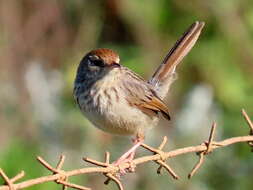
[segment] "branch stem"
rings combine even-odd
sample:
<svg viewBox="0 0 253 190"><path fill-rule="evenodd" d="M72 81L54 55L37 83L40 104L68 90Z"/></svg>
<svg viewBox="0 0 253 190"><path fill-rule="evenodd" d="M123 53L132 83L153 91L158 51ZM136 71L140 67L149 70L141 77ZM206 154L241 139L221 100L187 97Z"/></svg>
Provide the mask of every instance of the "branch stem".
<svg viewBox="0 0 253 190"><path fill-rule="evenodd" d="M73 176L84 174L93 173L113 173L117 172L118 168L114 167L86 167L88 168L77 169L70 171L65 171L65 175L68 177ZM16 190L21 189L32 186L34 185L56 180L61 178L63 176L60 174L52 174L54 175L50 175L37 178L18 183L13 185ZM206 145L203 144L195 146L191 146L183 148L176 149L168 152L165 152L165 157L168 158L175 157L177 156L195 152L195 153L203 151L207 150L206 149ZM236 143L247 142L253 141L253 136L248 135L250 136L242 136L230 138L219 142L213 142L211 146L212 146L212 149L215 149L231 145ZM133 164L136 165L142 164L149 161L156 161L160 159L160 155L155 154L157 155L145 156L137 158L132 161ZM122 170L123 169L129 168L129 163L123 163L121 166ZM4 186L0 186L0 190L9 190L9 186L7 185L2 185ZM52 169L51 166L50 169Z"/></svg>

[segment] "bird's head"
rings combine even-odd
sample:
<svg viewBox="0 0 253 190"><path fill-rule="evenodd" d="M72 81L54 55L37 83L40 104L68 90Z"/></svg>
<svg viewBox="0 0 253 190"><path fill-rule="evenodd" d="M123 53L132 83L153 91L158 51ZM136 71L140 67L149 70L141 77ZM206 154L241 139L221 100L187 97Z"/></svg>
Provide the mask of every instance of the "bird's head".
<svg viewBox="0 0 253 190"><path fill-rule="evenodd" d="M119 57L117 53L109 49L101 49L103 48L99 49L93 50L86 54L81 61L78 68L76 80L81 81L87 80L98 79L100 78L110 71L116 68L120 68L120 66L119 61L120 61Z"/></svg>

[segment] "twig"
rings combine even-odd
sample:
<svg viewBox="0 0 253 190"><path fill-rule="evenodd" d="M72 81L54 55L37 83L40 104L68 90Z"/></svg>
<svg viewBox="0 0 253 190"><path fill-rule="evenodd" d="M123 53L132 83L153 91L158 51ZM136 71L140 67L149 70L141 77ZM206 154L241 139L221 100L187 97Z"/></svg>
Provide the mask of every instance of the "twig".
<svg viewBox="0 0 253 190"><path fill-rule="evenodd" d="M70 187L74 188L76 187L73 187L74 184L68 183L67 182L68 178L67 180L67 177L63 176L63 178L61 179L56 180L56 183L61 184L63 185L62 190L67 190L67 187ZM60 171L63 165L65 160L65 156L63 154L62 156L61 154L60 159L56 167L56 170L59 171ZM79 185L75 186L77 187ZM79 189L77 188L75 189Z"/></svg>
<svg viewBox="0 0 253 190"><path fill-rule="evenodd" d="M121 182L117 177L113 176L113 174L109 173L105 175L109 178L107 179L109 179L113 180L117 185L119 189L119 190L123 190L123 186ZM105 181L108 181L107 185L109 182L108 180Z"/></svg>
<svg viewBox="0 0 253 190"><path fill-rule="evenodd" d="M243 116L245 119L250 129L250 133L248 134L253 135L253 123L248 115L244 109L242 109L242 112ZM249 144L249 145L252 149L251 151L253 152L253 141L251 141L247 143Z"/></svg>
<svg viewBox="0 0 253 190"><path fill-rule="evenodd" d="M117 185L120 190L123 190L123 187L120 181L115 175L120 169L129 169L133 165L137 166L147 162L154 161L159 164L158 172L160 172L162 166L175 178L177 178L177 174L173 173L171 169L164 161L169 158L175 157L189 153L199 153L199 160L189 175L189 177L192 177L199 167L200 167L204 160L204 155L208 153L212 150L238 143L245 142L253 142L253 134L246 136L240 136L227 139L217 142L214 141L213 138L214 133L216 124L213 124L212 130L211 130L208 142L195 146L191 146L177 149L166 152L162 151L167 141L165 137L161 144L158 148L153 148L147 145L141 145L154 153L154 155L144 156L135 159L130 163L124 163L120 164L120 168L110 164L110 157L109 153L106 153L105 158L105 162L101 162L88 158L83 159L88 162L96 165L96 167L89 167L67 171L61 170L65 157L62 155L55 169L54 167L53 167L40 157L38 157L39 162L50 171L53 173L53 174L32 179L28 180L18 183L14 184L14 182L24 176L23 171L12 179L8 178L4 171L0 169L0 175L5 181L6 185L0 186L0 190L17 190L26 188L34 185L52 181L62 184L62 185L77 189L88 190L89 188L70 183L66 181L68 177L79 175L91 173L99 173L103 174L108 178L105 183L109 183L109 180L113 180ZM251 130L253 125L246 112L243 109L243 115L247 122Z"/></svg>
<svg viewBox="0 0 253 190"><path fill-rule="evenodd" d="M212 125L210 134L207 145L207 148L204 154L207 154L211 152L212 145L214 137L214 135L216 128L217 124L214 122Z"/></svg>
<svg viewBox="0 0 253 190"><path fill-rule="evenodd" d="M154 153L155 156L156 154L160 156L160 159L159 160L155 160L156 163L160 165L157 170L157 174L161 174L161 169L164 168L165 168L170 175L175 179L179 179L179 177L169 165L165 162L167 158L166 158L164 150L163 152L162 150L167 142L167 138L166 135L163 139L163 140L157 149L149 146L143 143L142 142L141 146L150 151Z"/></svg>
<svg viewBox="0 0 253 190"><path fill-rule="evenodd" d="M169 165L164 162L160 160L158 160L157 163L161 165L160 166L157 171L157 173L160 173L161 168L164 167L168 172L174 179L179 179L179 177L173 170Z"/></svg>
<svg viewBox="0 0 253 190"><path fill-rule="evenodd" d="M196 172L200 167L204 161L204 152L201 152L199 155L199 160L197 164L196 164L192 170L188 175L189 180Z"/></svg>
<svg viewBox="0 0 253 190"><path fill-rule="evenodd" d="M244 109L242 109L242 113L247 123L250 128L250 129L253 133L253 123L248 115Z"/></svg>
<svg viewBox="0 0 253 190"><path fill-rule="evenodd" d="M109 165L110 159L110 154L111 153L107 152L105 154L105 163Z"/></svg>
<svg viewBox="0 0 253 190"><path fill-rule="evenodd" d="M66 188L66 186L69 187L80 190L91 190L91 189L86 187L71 183L61 180L58 180L59 183L64 185Z"/></svg>
<svg viewBox="0 0 253 190"><path fill-rule="evenodd" d="M205 144L207 148L206 149L206 150L199 152L197 152L198 157L199 155L199 160L195 166L194 166L192 170L188 175L188 179L190 179L196 172L199 168L200 168L204 161L204 156L212 152L213 148L213 141L216 128L217 124L214 122L212 125L208 141ZM216 145L218 145L217 143Z"/></svg>
<svg viewBox="0 0 253 190"><path fill-rule="evenodd" d="M56 170L60 170L62 167L65 160L65 156L63 154L62 156L61 154L60 159L56 167Z"/></svg>
<svg viewBox="0 0 253 190"><path fill-rule="evenodd" d="M8 186L9 190L15 190L15 188L13 184L13 183L4 172L1 168L0 170L0 174L2 178L3 178L5 182Z"/></svg>
<svg viewBox="0 0 253 190"><path fill-rule="evenodd" d="M85 167L87 168L83 168L64 172L66 173L64 174L69 177L83 174L94 173L98 173L117 172L119 168L107 167ZM54 175L50 175L37 178L28 180L20 183L14 184L14 185L16 189L21 189L35 185L51 181L54 181L60 178L62 176L59 174L52 174ZM207 150L206 149L206 145L203 144L195 146L191 146L183 148L176 149L165 153L166 158L170 158L175 157L189 153L199 152ZM253 141L253 136L249 135L250 136L242 136L230 138L219 142L214 142L213 145L213 149L215 149L228 146L234 144L244 142L248 142ZM132 162L136 165L142 164L151 161L159 160L160 159L160 155L152 155L148 156L144 156L134 159ZM6 185L2 185L4 186L0 186L0 190L9 190L9 187ZM125 169L129 167L129 163L123 163L121 167L121 168Z"/></svg>
<svg viewBox="0 0 253 190"><path fill-rule="evenodd" d="M93 159L86 157L84 158L83 159L83 160L89 163L99 166L103 167L107 167L109 165L106 163L97 161Z"/></svg>
<svg viewBox="0 0 253 190"><path fill-rule="evenodd" d="M4 171L0 168L0 176L3 178L9 189L10 190L15 190L16 188L14 186L14 182L15 182L23 177L24 177L25 174L24 171L22 171L14 177L11 179L6 175Z"/></svg>
<svg viewBox="0 0 253 190"><path fill-rule="evenodd" d="M166 136L164 137L162 142L158 148L160 150L162 150L167 142L167 140L168 140Z"/></svg>
<svg viewBox="0 0 253 190"><path fill-rule="evenodd" d="M41 164L49 170L53 172L53 173L57 173L58 171L55 169L45 161L42 157L38 156L37 159Z"/></svg>
<svg viewBox="0 0 253 190"><path fill-rule="evenodd" d="M111 153L107 152L105 154L105 161L104 163L102 162L97 161L86 157L87 158L83 158L83 160L92 164L103 167L108 167L108 168L110 167L116 169L114 172L114 170L102 173L107 177L107 178L105 182L104 181L105 186L106 184L107 186L112 179L117 185L120 190L123 190L123 187L119 179L115 176L118 170L117 169L121 170L120 169L120 168L110 164L110 154Z"/></svg>
<svg viewBox="0 0 253 190"><path fill-rule="evenodd" d="M13 183L24 177L25 173L26 172L22 171L21 172L11 179L9 180Z"/></svg>

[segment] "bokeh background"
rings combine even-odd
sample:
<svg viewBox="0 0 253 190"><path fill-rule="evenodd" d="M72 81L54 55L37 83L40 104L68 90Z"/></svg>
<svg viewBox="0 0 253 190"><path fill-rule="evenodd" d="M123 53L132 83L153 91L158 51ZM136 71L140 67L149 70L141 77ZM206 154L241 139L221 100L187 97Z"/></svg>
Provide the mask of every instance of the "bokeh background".
<svg viewBox="0 0 253 190"><path fill-rule="evenodd" d="M0 7L0 167L4 169L10 177L25 169L27 179L50 173L37 163L36 156L40 155L55 165L61 153L67 156L64 168L68 170L87 166L80 158L88 156L102 161L105 151L110 151L114 160L122 154L131 144L128 138L117 137L106 134L93 127L82 115L75 103L72 94L73 82L79 61L89 50L100 47L111 48L119 53L123 64L148 79L170 48L190 24L197 20L205 21L206 25L197 44L178 68L179 78L173 85L166 101L171 111L172 122L161 121L160 125L147 134L147 144L158 145L165 134L170 140L166 148L168 150L186 146L199 144L207 138L212 122L217 120L218 126L216 138L218 140L234 136L247 135L248 129L241 116L240 109L245 108L253 119L253 2L249 0L212 1L194 0L100 0L0 0ZM205 190L218 189L252 189L253 156L247 144L239 144L216 151L208 157L205 163L193 179L188 180L187 175L197 160L194 154L181 156L168 161L182 179L177 182L165 173L157 177L155 164L151 163L137 168L137 174L130 174L122 178L126 189L183 189ZM117 189L115 184L103 185L104 176L94 174L72 178L71 181L97 189ZM60 189L61 187L50 182L27 189ZM140 150L137 155L145 155L150 153Z"/></svg>

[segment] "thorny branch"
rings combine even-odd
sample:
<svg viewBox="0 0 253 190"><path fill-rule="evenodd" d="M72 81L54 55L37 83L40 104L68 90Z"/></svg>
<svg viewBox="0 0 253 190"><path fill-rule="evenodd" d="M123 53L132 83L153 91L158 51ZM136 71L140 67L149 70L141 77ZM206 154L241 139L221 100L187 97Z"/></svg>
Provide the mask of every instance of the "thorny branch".
<svg viewBox="0 0 253 190"><path fill-rule="evenodd" d="M111 181L113 181L118 185L119 190L124 190L118 174L122 169L130 172L134 172L137 165L145 163L151 161L153 161L159 165L157 172L160 175L162 167L175 179L179 179L179 177L175 172L166 162L167 159L181 155L189 153L195 153L199 156L199 160L190 173L189 172L188 178L192 177L200 167L203 164L205 156L210 153L215 149L231 145L237 143L243 142L247 142L251 146L253 152L253 123L250 119L245 110L242 110L242 114L246 121L250 129L250 134L247 136L243 136L235 137L223 140L218 142L214 141L214 135L216 127L216 123L213 123L208 141L196 146L191 146L174 150L168 152L162 151L168 139L165 136L162 142L158 148L154 148L147 145L143 143L142 147L152 152L154 155L144 156L140 157L133 160L129 163L123 163L116 167L114 164L110 163L110 154L106 152L104 162L97 161L89 158L84 158L84 162L85 161L97 166L95 167L89 167L67 171L61 170L66 156L61 156L57 165L55 168L48 163L41 157L37 157L38 161L47 169L53 173L51 175L39 177L34 179L27 180L19 183L14 183L21 179L24 175L23 171L14 177L13 178L9 178L4 171L0 168L0 175L6 183L4 185L0 186L0 190L16 190L51 181L53 181L59 184L63 185L63 189L66 189L68 187L81 190L89 190L90 188L68 182L69 177L83 174L94 173L100 173L108 177L104 183L107 184Z"/></svg>

